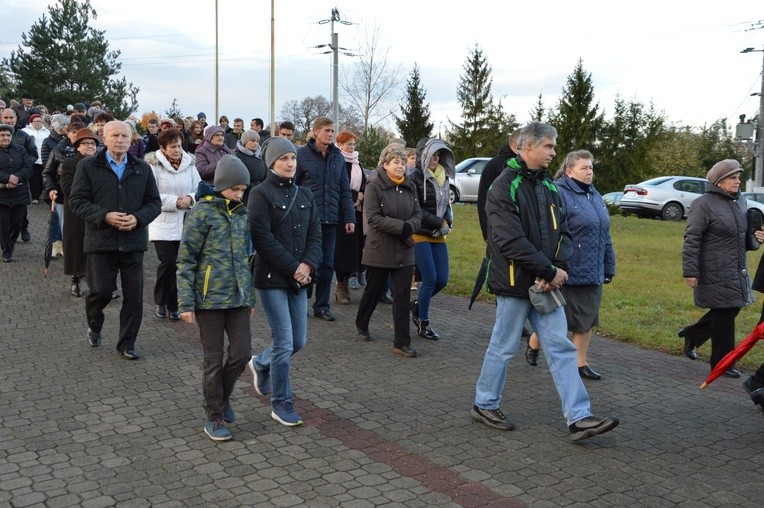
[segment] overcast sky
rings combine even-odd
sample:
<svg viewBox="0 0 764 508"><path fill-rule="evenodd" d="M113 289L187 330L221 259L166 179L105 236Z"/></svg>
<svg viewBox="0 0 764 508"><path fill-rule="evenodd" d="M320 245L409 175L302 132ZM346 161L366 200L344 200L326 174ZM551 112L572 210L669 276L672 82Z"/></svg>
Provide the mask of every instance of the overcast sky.
<svg viewBox="0 0 764 508"><path fill-rule="evenodd" d="M653 104L673 122L698 127L726 117L733 126L741 113L752 117L758 110L760 98L749 96L761 88L762 53L740 54L745 47L764 48L764 4L761 0L608 2L602 1L489 2L373 1L275 0L276 121L285 102L319 94L331 99L331 57L312 47L330 42L330 26L331 8L338 7L341 18L353 24L335 24L340 47L357 52L367 31L379 27L390 65L401 65L400 89L391 108L396 113L408 75L416 62L437 131L440 123L460 119L456 91L466 58L477 42L492 68L493 94L521 122L527 121L540 92L547 107L556 104L563 86L580 58L593 80L596 101L609 113L616 95ZM138 113L154 110L162 114L175 96L184 115L204 111L211 121L215 114L215 0L132 0L127 2L91 0L99 16L92 25L105 31L112 49L121 50L122 74L140 88ZM218 0L220 77L219 113L234 117L269 119L270 17L270 0ZM47 0L3 0L0 57L6 57L21 44L21 36L46 10ZM340 74L355 63L352 57L340 56Z"/></svg>

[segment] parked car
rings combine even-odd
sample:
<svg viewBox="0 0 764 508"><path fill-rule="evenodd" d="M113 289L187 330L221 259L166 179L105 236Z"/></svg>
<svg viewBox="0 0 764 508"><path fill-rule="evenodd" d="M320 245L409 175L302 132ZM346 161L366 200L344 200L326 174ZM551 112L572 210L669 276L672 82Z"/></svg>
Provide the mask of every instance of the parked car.
<svg viewBox="0 0 764 508"><path fill-rule="evenodd" d="M697 198L705 192L708 181L703 178L675 176L666 176L650 179L635 185L625 185L620 204L621 209L627 212L632 213L640 217L659 217L665 220L680 220L686 217L690 204Z"/></svg>
<svg viewBox="0 0 764 508"><path fill-rule="evenodd" d="M764 205L764 193L760 192L744 192L740 194L745 197L750 201L753 201Z"/></svg>
<svg viewBox="0 0 764 508"><path fill-rule="evenodd" d="M450 189L451 193L450 198L452 203L457 202L476 202L477 198L480 176L485 166L490 159L487 157L475 157L466 159L457 164L455 168L455 179Z"/></svg>
<svg viewBox="0 0 764 508"><path fill-rule="evenodd" d="M621 200L624 194L623 192L611 192L602 196L602 197L606 204L619 206Z"/></svg>

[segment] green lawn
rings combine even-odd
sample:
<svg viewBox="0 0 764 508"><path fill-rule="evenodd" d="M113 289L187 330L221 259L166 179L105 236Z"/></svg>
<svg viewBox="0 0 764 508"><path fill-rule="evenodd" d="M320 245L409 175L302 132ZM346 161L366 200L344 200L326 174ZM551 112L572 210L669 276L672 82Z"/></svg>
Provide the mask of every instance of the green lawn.
<svg viewBox="0 0 764 508"><path fill-rule="evenodd" d="M612 283L606 286L600 316L601 325L597 332L615 339L674 354L680 354L683 343L675 334L680 328L698 319L705 312L693 305L692 290L684 283L681 271L681 249L685 222L669 222L631 217L612 216L611 230L617 258L617 274ZM450 281L444 292L448 294L468 297L471 293L477 271L483 258L485 246L480 231L476 208L472 205L458 205L454 207L455 227L448 239L450 260ZM764 295L754 292L757 302L741 311L737 319L737 341L742 340L758 322ZM741 362L741 366L753 370L764 361L764 349L757 345ZM749 252L749 269L754 273L764 250ZM699 350L702 357L710 355L710 342ZM481 301L493 299L484 289L480 296Z"/></svg>

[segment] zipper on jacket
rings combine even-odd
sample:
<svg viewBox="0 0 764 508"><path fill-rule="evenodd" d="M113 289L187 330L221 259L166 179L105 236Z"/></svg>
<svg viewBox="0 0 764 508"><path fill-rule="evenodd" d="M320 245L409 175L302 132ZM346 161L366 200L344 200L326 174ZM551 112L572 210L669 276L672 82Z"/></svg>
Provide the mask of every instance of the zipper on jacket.
<svg viewBox="0 0 764 508"><path fill-rule="evenodd" d="M203 287L203 291L202 295L203 295L202 301L205 301L206 299L207 294L208 290L210 277L211 273L212 265L208 265L205 272L204 282Z"/></svg>
<svg viewBox="0 0 764 508"><path fill-rule="evenodd" d="M514 287L515 285L514 263L514 260L510 260L509 265L509 281L510 287Z"/></svg>
<svg viewBox="0 0 764 508"><path fill-rule="evenodd" d="M553 225L553 229L556 230L558 229L557 225L557 221L555 211L555 205L551 203L550 208Z"/></svg>

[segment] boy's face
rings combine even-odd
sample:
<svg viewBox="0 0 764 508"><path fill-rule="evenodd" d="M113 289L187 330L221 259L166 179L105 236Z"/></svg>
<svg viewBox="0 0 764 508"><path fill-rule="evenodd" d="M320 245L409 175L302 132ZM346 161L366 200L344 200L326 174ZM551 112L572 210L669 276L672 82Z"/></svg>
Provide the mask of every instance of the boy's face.
<svg viewBox="0 0 764 508"><path fill-rule="evenodd" d="M159 129L159 127L157 124L149 123L147 127L149 132L152 134L156 134Z"/></svg>
<svg viewBox="0 0 764 508"><path fill-rule="evenodd" d="M241 184L224 190L219 193L230 201L241 201L242 198L247 187L247 185Z"/></svg>

